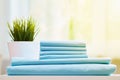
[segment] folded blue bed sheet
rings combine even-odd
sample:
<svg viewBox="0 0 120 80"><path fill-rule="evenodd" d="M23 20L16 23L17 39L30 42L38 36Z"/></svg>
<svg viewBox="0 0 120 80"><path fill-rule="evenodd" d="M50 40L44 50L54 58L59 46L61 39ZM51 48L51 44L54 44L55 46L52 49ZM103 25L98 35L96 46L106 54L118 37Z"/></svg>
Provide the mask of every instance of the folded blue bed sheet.
<svg viewBox="0 0 120 80"><path fill-rule="evenodd" d="M85 54L81 55L42 55L41 54L40 59L61 59L74 58L87 58L89 57Z"/></svg>
<svg viewBox="0 0 120 80"><path fill-rule="evenodd" d="M87 51L42 51L41 50L40 55L82 55L87 53Z"/></svg>
<svg viewBox="0 0 120 80"><path fill-rule="evenodd" d="M41 41L40 44L40 46L48 46L49 48L49 46L53 47L51 46L56 47L81 47L81 46L85 47L86 45L86 43L81 41L82 42L78 41Z"/></svg>
<svg viewBox="0 0 120 80"><path fill-rule="evenodd" d="M86 51L86 48L84 47L80 47L82 48L78 47L42 47L41 45L40 50L43 51Z"/></svg>
<svg viewBox="0 0 120 80"><path fill-rule="evenodd" d="M67 64L109 64L111 62L111 58L76 58L62 59L52 59L38 60L28 59L30 60L26 59L22 58L24 59L21 58L12 58L11 65L14 66L29 65L52 65Z"/></svg>
<svg viewBox="0 0 120 80"><path fill-rule="evenodd" d="M99 76L98 75L100 76L103 75L101 76L106 75L104 76L112 74L115 70L116 68L116 66L111 64L107 65L109 64L74 64L70 65L72 64L68 64L66 65L32 65L16 66L9 66L7 69L8 76L9 75L55 75L53 76L57 75L61 76L61 75L65 76L68 75L66 76L72 75L76 75L74 76L79 75L94 75L95 77L95 75Z"/></svg>

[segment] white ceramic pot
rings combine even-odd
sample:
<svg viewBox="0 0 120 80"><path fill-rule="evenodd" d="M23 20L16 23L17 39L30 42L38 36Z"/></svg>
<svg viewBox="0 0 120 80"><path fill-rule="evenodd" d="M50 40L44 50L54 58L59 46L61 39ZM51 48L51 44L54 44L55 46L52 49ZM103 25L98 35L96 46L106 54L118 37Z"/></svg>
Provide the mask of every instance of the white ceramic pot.
<svg viewBox="0 0 120 80"><path fill-rule="evenodd" d="M8 45L9 52L10 56L10 58L15 57L20 57L30 59L37 59L38 61L40 54L39 56L40 46L39 48L40 44L37 42L33 42L27 41L29 42L25 41L21 42L23 41L18 42L16 41L14 42L9 42Z"/></svg>

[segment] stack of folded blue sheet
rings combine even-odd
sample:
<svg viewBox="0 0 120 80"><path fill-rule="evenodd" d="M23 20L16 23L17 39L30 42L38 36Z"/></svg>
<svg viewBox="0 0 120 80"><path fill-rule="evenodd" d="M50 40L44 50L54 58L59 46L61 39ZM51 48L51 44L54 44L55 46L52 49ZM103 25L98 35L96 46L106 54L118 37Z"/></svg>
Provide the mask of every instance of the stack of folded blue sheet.
<svg viewBox="0 0 120 80"><path fill-rule="evenodd" d="M49 75L58 76L71 76L69 75L76 76L82 75L86 76L88 75L97 76L106 76L110 75L115 71L116 67L114 64L110 64L111 60L110 58L88 58L86 52L86 48L85 43L79 42L54 42L50 41L52 42L41 42L40 45L41 46L40 51L40 60L36 60L19 58L13 58L11 62L11 66L8 67L7 70L8 75L42 75L51 76Z"/></svg>
<svg viewBox="0 0 120 80"><path fill-rule="evenodd" d="M55 42L49 41L50 42L46 41L43 41L45 42L41 42L40 45L40 59L62 59L67 58L65 59L70 58L87 58L88 57L86 53L86 44L84 42L80 42L68 41L64 42L66 41L62 42L54 41Z"/></svg>

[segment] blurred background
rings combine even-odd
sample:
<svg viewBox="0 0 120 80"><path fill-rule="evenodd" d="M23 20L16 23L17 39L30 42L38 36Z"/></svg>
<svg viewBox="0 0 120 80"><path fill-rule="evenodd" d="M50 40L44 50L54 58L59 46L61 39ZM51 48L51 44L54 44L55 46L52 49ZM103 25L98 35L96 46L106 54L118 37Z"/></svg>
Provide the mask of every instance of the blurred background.
<svg viewBox="0 0 120 80"><path fill-rule="evenodd" d="M5 72L6 67L9 63L9 56L7 43L11 41L11 39L8 33L7 22L10 22L17 18L26 17L32 16L37 22L38 23L40 28L40 32L35 41L46 40L73 40L86 41L87 43L87 54L91 57L111 57L112 59L112 63L116 64L118 69L117 69L116 73L120 73L120 23L120 0L0 0L0 69L2 66L1 73L4 74Z"/></svg>

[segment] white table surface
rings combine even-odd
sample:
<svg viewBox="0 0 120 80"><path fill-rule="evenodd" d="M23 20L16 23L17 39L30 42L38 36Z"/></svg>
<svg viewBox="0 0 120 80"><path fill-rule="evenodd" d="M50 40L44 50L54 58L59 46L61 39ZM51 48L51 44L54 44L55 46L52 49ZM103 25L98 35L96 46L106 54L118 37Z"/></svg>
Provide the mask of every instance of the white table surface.
<svg viewBox="0 0 120 80"><path fill-rule="evenodd" d="M106 76L12 76L2 75L0 76L0 80L120 80L120 74L114 74L116 75Z"/></svg>

